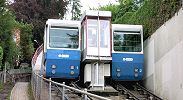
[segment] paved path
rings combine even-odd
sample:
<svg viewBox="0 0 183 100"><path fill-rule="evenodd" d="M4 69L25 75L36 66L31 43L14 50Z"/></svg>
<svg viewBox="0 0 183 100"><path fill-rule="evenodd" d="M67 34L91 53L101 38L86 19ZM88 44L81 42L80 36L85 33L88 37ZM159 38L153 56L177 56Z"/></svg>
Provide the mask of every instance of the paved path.
<svg viewBox="0 0 183 100"><path fill-rule="evenodd" d="M11 92L11 98L10 96L11 99L9 100L29 100L28 97L27 88L28 90L28 82L17 82L13 88Z"/></svg>

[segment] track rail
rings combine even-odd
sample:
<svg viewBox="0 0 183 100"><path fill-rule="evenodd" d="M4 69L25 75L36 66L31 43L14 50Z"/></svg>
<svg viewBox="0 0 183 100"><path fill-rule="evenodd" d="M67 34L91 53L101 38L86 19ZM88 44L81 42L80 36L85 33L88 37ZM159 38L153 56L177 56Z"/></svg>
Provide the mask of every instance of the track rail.
<svg viewBox="0 0 183 100"><path fill-rule="evenodd" d="M112 82L112 86L121 93L121 95L127 99L134 100L164 100L162 99L151 92L145 88L141 86L141 85L137 83L128 85L127 87L126 85L119 83L121 82Z"/></svg>
<svg viewBox="0 0 183 100"><path fill-rule="evenodd" d="M136 95L126 88L120 84L117 85L117 90L124 92L122 93L128 96L126 96L127 99L131 99L140 100Z"/></svg>
<svg viewBox="0 0 183 100"><path fill-rule="evenodd" d="M154 94L150 91L142 86L138 83L137 82L135 86L137 87L138 91L141 91L145 94L147 94L149 99L152 100L163 100L163 99Z"/></svg>

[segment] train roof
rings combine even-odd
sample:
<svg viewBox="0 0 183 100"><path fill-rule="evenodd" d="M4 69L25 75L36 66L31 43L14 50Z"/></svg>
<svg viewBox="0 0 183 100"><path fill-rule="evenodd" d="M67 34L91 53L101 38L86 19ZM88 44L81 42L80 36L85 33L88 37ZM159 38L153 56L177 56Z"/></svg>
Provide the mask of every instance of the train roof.
<svg viewBox="0 0 183 100"><path fill-rule="evenodd" d="M141 25L136 25L122 24L112 24L112 30L124 31L128 31L126 30L131 31L142 31L143 30L143 26Z"/></svg>
<svg viewBox="0 0 183 100"><path fill-rule="evenodd" d="M46 24L53 26L67 26L76 27L80 26L81 22L80 21L68 20L52 19L48 19L46 22Z"/></svg>
<svg viewBox="0 0 183 100"><path fill-rule="evenodd" d="M81 17L81 21L87 16L94 16L107 17L111 17L112 15L111 11L105 11L91 10L85 10Z"/></svg>

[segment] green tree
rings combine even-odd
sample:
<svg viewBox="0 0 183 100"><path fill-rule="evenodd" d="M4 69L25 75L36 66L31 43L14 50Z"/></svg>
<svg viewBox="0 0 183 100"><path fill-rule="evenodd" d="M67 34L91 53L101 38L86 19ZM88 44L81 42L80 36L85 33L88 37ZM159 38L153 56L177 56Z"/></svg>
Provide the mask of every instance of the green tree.
<svg viewBox="0 0 183 100"><path fill-rule="evenodd" d="M14 64L14 59L15 59L17 54L16 45L14 41L13 40L12 35L12 31L14 27L15 23L15 18L12 13L11 13L7 7L7 3L6 5L5 0L1 0L0 3L0 45L3 49L3 53L2 64L6 63L4 62L9 62L11 66L12 65ZM3 68L2 66L1 69Z"/></svg>
<svg viewBox="0 0 183 100"><path fill-rule="evenodd" d="M117 17L119 9L119 5L109 4L110 5L102 6L98 9L104 11L111 11L112 13L112 22L115 21L115 20Z"/></svg>
<svg viewBox="0 0 183 100"><path fill-rule="evenodd" d="M119 0L120 5L119 5L117 17L118 18L122 17L126 12L133 12L137 11L140 6L142 5L143 1L143 0L138 1L140 0Z"/></svg>
<svg viewBox="0 0 183 100"><path fill-rule="evenodd" d="M40 43L44 42L43 41L44 26L47 19L54 18L63 18L64 15L67 9L66 8L69 1L70 0L14 0L14 1L10 6L14 12L16 16L16 20L20 22L31 24L33 25L33 35L34 39L35 39Z"/></svg>
<svg viewBox="0 0 183 100"><path fill-rule="evenodd" d="M81 9L80 11L81 7L80 0L71 0L72 6L71 12L72 14L72 18L70 19L75 20L79 20L79 19L81 15Z"/></svg>
<svg viewBox="0 0 183 100"><path fill-rule="evenodd" d="M99 7L99 10L110 11L112 12L112 21L113 23L119 21L120 19L118 18L120 18L127 12L135 12L137 11L139 7L141 7L144 1L145 0L118 0L119 4L120 5L108 4L109 5Z"/></svg>
<svg viewBox="0 0 183 100"><path fill-rule="evenodd" d="M20 54L21 62L25 62L30 63L31 61L34 50L33 44L32 41L33 35L32 37L32 32L33 26L31 24L17 23L19 24L20 32Z"/></svg>
<svg viewBox="0 0 183 100"><path fill-rule="evenodd" d="M0 45L0 69L2 67L2 63L3 55L3 49Z"/></svg>

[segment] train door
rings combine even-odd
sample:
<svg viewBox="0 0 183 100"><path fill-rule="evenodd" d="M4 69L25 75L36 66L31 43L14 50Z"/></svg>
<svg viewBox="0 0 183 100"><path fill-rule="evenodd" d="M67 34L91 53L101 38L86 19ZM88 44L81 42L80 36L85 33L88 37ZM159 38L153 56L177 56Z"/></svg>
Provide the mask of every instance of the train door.
<svg viewBox="0 0 183 100"><path fill-rule="evenodd" d="M99 50L99 56L111 56L111 52L109 51L111 51L110 47L111 49L110 45L111 47L110 42L110 21L108 20L100 20L99 23L99 33L100 33L99 37L100 35L99 40L99 47L100 45Z"/></svg>

